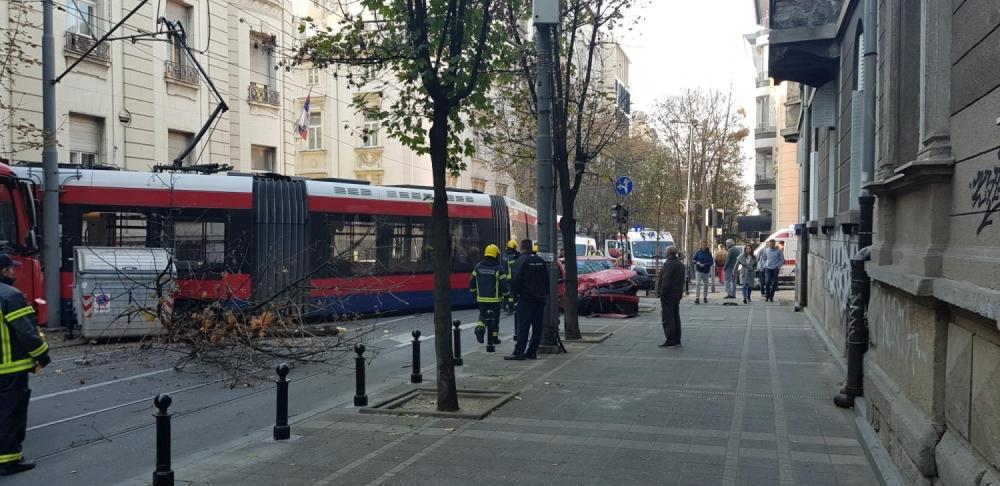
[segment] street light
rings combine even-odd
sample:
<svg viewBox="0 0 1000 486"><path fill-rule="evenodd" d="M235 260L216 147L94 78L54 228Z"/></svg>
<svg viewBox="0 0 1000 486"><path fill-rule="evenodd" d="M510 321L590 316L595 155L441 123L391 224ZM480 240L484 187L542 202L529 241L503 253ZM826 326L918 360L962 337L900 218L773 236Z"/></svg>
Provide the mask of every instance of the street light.
<svg viewBox="0 0 1000 486"><path fill-rule="evenodd" d="M671 120L670 123L675 124L689 124L688 139L688 156L687 173L686 196L684 200L684 210L685 214L683 250L685 257L689 257L690 240L690 207L693 158L693 134L698 125L698 120L691 119L687 121L679 120Z"/></svg>

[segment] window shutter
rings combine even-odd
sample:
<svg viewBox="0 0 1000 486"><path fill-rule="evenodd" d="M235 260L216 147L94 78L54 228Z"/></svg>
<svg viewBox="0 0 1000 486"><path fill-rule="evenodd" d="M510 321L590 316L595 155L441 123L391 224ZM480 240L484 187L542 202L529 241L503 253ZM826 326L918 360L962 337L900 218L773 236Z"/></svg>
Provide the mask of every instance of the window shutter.
<svg viewBox="0 0 1000 486"><path fill-rule="evenodd" d="M860 209L859 201L861 180L861 160L863 153L863 140L864 96L862 91L852 91L852 96L851 145L850 174L850 199L849 208L853 210Z"/></svg>
<svg viewBox="0 0 1000 486"><path fill-rule="evenodd" d="M190 133L175 131L168 131L168 159L170 163L183 152L188 146L193 137ZM189 165L192 159L193 151L183 161L185 165Z"/></svg>
<svg viewBox="0 0 1000 486"><path fill-rule="evenodd" d="M811 104L812 112L812 128L831 128L835 127L835 115L836 109L835 105L836 95L836 89L835 82L830 81L818 88L815 93Z"/></svg>
<svg viewBox="0 0 1000 486"><path fill-rule="evenodd" d="M193 32L192 26L188 25L190 21L187 14L188 12L188 7L177 2L171 1L167 1L164 16L169 20L177 20L181 21L182 26L185 30L185 34L189 37ZM188 43L190 46L190 39Z"/></svg>
<svg viewBox="0 0 1000 486"><path fill-rule="evenodd" d="M100 152L103 119L80 115L70 115L69 125L70 131L70 142L69 147L70 151L88 153L99 154Z"/></svg>

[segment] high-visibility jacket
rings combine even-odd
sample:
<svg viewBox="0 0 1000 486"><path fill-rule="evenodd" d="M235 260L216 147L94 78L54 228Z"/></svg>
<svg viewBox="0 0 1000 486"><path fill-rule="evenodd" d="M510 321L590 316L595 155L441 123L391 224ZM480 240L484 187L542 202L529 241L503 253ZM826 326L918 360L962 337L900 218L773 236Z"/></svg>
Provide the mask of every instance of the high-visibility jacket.
<svg viewBox="0 0 1000 486"><path fill-rule="evenodd" d="M519 251L512 249L506 249L503 254L503 261L505 264L508 277L512 275L513 271L513 267L514 263L520 255Z"/></svg>
<svg viewBox="0 0 1000 486"><path fill-rule="evenodd" d="M39 363L44 366L49 363L48 353L48 346L36 326L34 316L35 312L33 308L28 305L22 293L11 285L0 282L0 374L9 374L31 370Z"/></svg>
<svg viewBox="0 0 1000 486"><path fill-rule="evenodd" d="M509 277L505 265L500 262L496 259L491 257L486 257L476 265L471 275L469 285L470 291L476 294L476 301L480 303L497 303L502 301L503 297L507 292L508 279Z"/></svg>

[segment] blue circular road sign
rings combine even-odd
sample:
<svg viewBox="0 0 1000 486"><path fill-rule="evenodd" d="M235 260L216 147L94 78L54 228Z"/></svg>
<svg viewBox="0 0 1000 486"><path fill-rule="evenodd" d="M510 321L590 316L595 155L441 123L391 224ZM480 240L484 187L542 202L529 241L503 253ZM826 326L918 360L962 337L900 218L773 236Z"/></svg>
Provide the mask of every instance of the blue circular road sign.
<svg viewBox="0 0 1000 486"><path fill-rule="evenodd" d="M634 187L634 183L629 177L625 176L621 176L616 180L615 185L615 191L618 195L623 196L627 196L633 191Z"/></svg>

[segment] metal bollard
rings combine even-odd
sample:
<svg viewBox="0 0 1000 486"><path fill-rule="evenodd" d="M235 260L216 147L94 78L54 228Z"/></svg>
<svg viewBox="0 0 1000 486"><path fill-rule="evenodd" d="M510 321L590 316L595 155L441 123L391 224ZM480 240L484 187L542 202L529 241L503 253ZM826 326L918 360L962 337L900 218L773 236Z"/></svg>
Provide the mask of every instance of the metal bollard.
<svg viewBox="0 0 1000 486"><path fill-rule="evenodd" d="M413 343L413 369L411 375L411 383L422 383L422 374L420 370L420 342L419 338L422 333L418 330L413 330L411 334L414 338Z"/></svg>
<svg viewBox="0 0 1000 486"><path fill-rule="evenodd" d="M356 363L356 393L354 397L354 406L368 406L368 399L365 388L365 361L363 355L366 349L364 345L359 343L354 348L357 355L355 359Z"/></svg>
<svg viewBox="0 0 1000 486"><path fill-rule="evenodd" d="M153 486L174 486L174 473L171 468L171 432L170 419L172 414L167 411L172 402L172 398L167 394L159 394L154 399L154 405L158 408L158 412L154 416L156 419L156 468L153 475Z"/></svg>
<svg viewBox="0 0 1000 486"><path fill-rule="evenodd" d="M495 342L495 327L497 327L494 322L493 310L487 310L486 313L487 339L486 351L491 353L496 351Z"/></svg>
<svg viewBox="0 0 1000 486"><path fill-rule="evenodd" d="M277 387L276 419L276 423L273 429L273 436L274 440L285 440L290 438L290 428L287 421L288 411L288 384L289 382L286 378L290 370L287 364L282 363L276 367L276 371L279 377L276 381Z"/></svg>
<svg viewBox="0 0 1000 486"><path fill-rule="evenodd" d="M461 320L455 319L452 324L454 328L453 333L453 349L454 358L453 362L454 366L462 366L464 362L461 356Z"/></svg>

